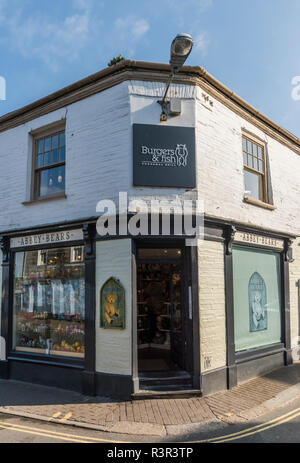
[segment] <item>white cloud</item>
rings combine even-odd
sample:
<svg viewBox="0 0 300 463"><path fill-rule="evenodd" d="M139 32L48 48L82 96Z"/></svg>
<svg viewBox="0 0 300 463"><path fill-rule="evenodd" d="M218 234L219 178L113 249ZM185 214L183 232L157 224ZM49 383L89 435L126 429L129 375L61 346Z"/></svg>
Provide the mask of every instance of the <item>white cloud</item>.
<svg viewBox="0 0 300 463"><path fill-rule="evenodd" d="M93 0L73 0L74 13L60 20L55 21L49 17L37 12L36 15L27 16L22 9L16 10L12 17L7 16L4 23L7 30L7 40L12 48L16 50L25 57L37 58L42 61L50 68L56 72L62 59L66 60L70 62L78 58L80 53L99 32L101 21L97 18L92 10ZM0 15L1 13L1 6L4 0L0 0Z"/></svg>
<svg viewBox="0 0 300 463"><path fill-rule="evenodd" d="M128 15L128 16L116 19L114 23L114 32L117 36L117 40L121 45L124 51L126 51L127 56L131 58L135 52L135 48L141 38L147 33L150 28L150 26L147 20L143 18L138 18L132 15Z"/></svg>
<svg viewBox="0 0 300 463"><path fill-rule="evenodd" d="M206 32L204 32L199 34L194 37L194 49L202 54L202 56L205 56L207 53L208 48L210 41L207 36Z"/></svg>
<svg viewBox="0 0 300 463"><path fill-rule="evenodd" d="M145 35L150 28L149 23L145 19L141 18L136 18L133 16L128 16L124 18L117 18L115 21L115 27L120 36L124 38L131 37L135 39L138 39Z"/></svg>
<svg viewBox="0 0 300 463"><path fill-rule="evenodd" d="M150 27L147 21L143 19L138 19L140 20L135 21L134 25L133 23L132 32L133 36L138 39L139 38L146 34Z"/></svg>

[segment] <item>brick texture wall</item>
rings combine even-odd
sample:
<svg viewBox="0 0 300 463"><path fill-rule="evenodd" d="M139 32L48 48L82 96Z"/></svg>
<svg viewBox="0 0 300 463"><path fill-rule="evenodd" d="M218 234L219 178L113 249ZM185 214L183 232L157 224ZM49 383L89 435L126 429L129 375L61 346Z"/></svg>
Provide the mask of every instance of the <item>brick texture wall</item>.
<svg viewBox="0 0 300 463"><path fill-rule="evenodd" d="M211 241L204 241L198 248L199 282L199 299L200 321L200 336L201 370L202 372L218 368L226 365L226 328L225 305L224 257L224 247L223 243Z"/></svg>
<svg viewBox="0 0 300 463"><path fill-rule="evenodd" d="M132 370L132 343L131 328L132 324L131 317L132 292L131 257L131 240L127 239L98 242L96 250L96 344L96 372L130 375ZM120 280L125 289L126 307L126 328L123 330L112 330L100 328L100 292L104 283L112 276Z"/></svg>
<svg viewBox="0 0 300 463"><path fill-rule="evenodd" d="M300 290L299 286L300 278L300 239L296 239L293 244L293 254L294 262L289 264L290 272L290 310L291 336L292 348L300 343L300 337L298 341L298 337L300 336Z"/></svg>
<svg viewBox="0 0 300 463"><path fill-rule="evenodd" d="M198 87L196 101L196 125L198 194L200 199L204 200L206 214L214 216L229 219L275 230L293 233L300 235L300 223L299 219L300 207L300 184L299 180L300 162L300 156L271 137L266 135L250 123L216 100L211 98L214 104L211 110L203 106L202 90ZM243 202L244 188L242 143L242 129L246 129L266 142L268 148L274 203L276 210L272 211Z"/></svg>

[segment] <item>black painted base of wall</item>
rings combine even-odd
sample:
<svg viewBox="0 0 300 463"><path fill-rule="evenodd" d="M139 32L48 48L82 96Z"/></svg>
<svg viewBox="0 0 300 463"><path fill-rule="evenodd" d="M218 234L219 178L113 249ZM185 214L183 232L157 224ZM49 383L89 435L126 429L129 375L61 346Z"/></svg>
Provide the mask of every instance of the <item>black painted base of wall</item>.
<svg viewBox="0 0 300 463"><path fill-rule="evenodd" d="M8 361L0 361L0 379L8 379L9 377L9 366Z"/></svg>
<svg viewBox="0 0 300 463"><path fill-rule="evenodd" d="M244 363L237 365L237 383L245 381L257 376L261 376L279 368L285 365L285 354L286 353L282 352L271 355L253 360L248 361Z"/></svg>
<svg viewBox="0 0 300 463"><path fill-rule="evenodd" d="M134 391L134 385L133 378L129 375L119 375L85 371L83 368L35 363L18 360L11 360L7 361L0 361L0 379L11 379L33 383L75 391L87 395L96 395L129 400ZM235 366L235 371L237 383L243 382L258 376L262 376L287 364L286 353L282 352L240 363ZM228 367L223 367L218 369L206 372L201 374L201 389L203 396L217 392L226 390L229 385L228 379L231 375Z"/></svg>
<svg viewBox="0 0 300 463"><path fill-rule="evenodd" d="M231 368L225 367L206 372L201 374L201 389L203 396L209 395L218 392L223 391L234 386L258 376L262 376L285 365L287 365L285 352L280 352L275 354L260 358L255 359L238 364ZM233 379L235 380L233 384Z"/></svg>
<svg viewBox="0 0 300 463"><path fill-rule="evenodd" d="M82 387L82 373L83 369L53 365L11 360L9 362L9 379L28 382L37 384L80 392Z"/></svg>
<svg viewBox="0 0 300 463"><path fill-rule="evenodd" d="M86 395L95 396L96 394L96 385L95 372L93 371L88 371L84 370L82 373L82 388L81 390L82 394Z"/></svg>
<svg viewBox="0 0 300 463"><path fill-rule="evenodd" d="M126 375L110 374L96 372L96 395L108 396L109 397L114 397L122 399L130 399L131 395L134 391L133 380L130 375Z"/></svg>
<svg viewBox="0 0 300 463"><path fill-rule="evenodd" d="M287 349L286 348L284 356L285 364L285 365L289 365L293 364L292 349Z"/></svg>
<svg viewBox="0 0 300 463"><path fill-rule="evenodd" d="M9 359L8 361L0 361L0 379L9 379L64 389L78 392L87 395L95 396L95 395L111 397L111 398L130 399L134 390L132 377L128 375L123 375L99 373L84 370L84 368L61 365L57 365L44 364L35 362Z"/></svg>

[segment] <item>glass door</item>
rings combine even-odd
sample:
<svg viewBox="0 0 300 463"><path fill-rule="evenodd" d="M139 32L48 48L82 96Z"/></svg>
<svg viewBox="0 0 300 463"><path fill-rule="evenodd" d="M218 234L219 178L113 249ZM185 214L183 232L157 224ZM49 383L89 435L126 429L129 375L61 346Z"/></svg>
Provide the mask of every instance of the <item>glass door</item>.
<svg viewBox="0 0 300 463"><path fill-rule="evenodd" d="M182 274L182 251L178 249L147 249L138 249L137 274L137 305L138 309L137 318L138 359L140 372L151 372L184 370L185 364L185 341L183 295L182 285L183 281Z"/></svg>
<svg viewBox="0 0 300 463"><path fill-rule="evenodd" d="M184 319L183 320L184 314L182 303L182 276L181 267L176 267L178 268L174 268L170 276L170 285L171 305L171 309L170 316L171 314L170 333L171 353L171 357L174 364L177 364L183 371L185 368L185 345L183 333Z"/></svg>

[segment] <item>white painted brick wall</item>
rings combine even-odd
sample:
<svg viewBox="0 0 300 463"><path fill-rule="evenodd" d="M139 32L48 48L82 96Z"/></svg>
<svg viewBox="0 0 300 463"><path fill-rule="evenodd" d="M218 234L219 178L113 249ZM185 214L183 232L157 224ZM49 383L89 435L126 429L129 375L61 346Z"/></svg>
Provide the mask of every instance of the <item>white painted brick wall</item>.
<svg viewBox="0 0 300 463"><path fill-rule="evenodd" d="M132 304L132 283L131 260L131 240L127 239L115 240L97 242L96 253L96 330L96 372L130 375L132 371L132 314L131 310ZM100 292L104 283L112 276L120 280L125 289L126 309L126 328L123 330L112 330L100 328Z"/></svg>
<svg viewBox="0 0 300 463"><path fill-rule="evenodd" d="M1 326L1 317L2 309L1 311L2 307L2 257L3 255L1 249L0 250L0 328Z"/></svg>
<svg viewBox="0 0 300 463"><path fill-rule="evenodd" d="M162 95L165 87L163 83L129 81L20 126L0 134L0 161L2 166L0 188L0 203L5 204L5 208L0 208L0 231L96 216L96 204L101 199L116 198L119 191L127 191L131 197L152 195L174 198L178 195L186 194L184 189L134 188L132 184L132 134L131 127L133 123L159 124L160 106L157 101ZM196 127L198 196L204 200L206 214L227 218L277 230L300 234L300 222L297 218L300 212L300 185L298 173L300 169L300 157L244 120L222 104L212 98L214 105L211 112L202 105L201 89L190 85L171 85L171 95L182 97L182 113L179 117L169 118L167 125ZM29 132L66 116L67 156L66 189L67 199L25 206L21 203L28 198L31 150ZM277 210L271 211L244 203L243 165L241 131L243 126L268 142L274 199Z"/></svg>
<svg viewBox="0 0 300 463"><path fill-rule="evenodd" d="M2 305L2 258L3 254L1 250L0 251L0 361L2 360L6 360L6 347L4 338L1 338L1 325Z"/></svg>
<svg viewBox="0 0 300 463"><path fill-rule="evenodd" d="M289 264L290 274L290 314L291 336L291 343L293 347L300 344L300 340L296 339L300 336L300 297L299 299L300 291L299 285L300 279L300 238L293 243L293 254L294 262Z"/></svg>
<svg viewBox="0 0 300 463"><path fill-rule="evenodd" d="M223 243L211 241L204 241L198 248L199 295L200 327L200 343L201 365L201 371L206 371L222 367L226 365L226 325L225 302L224 260L224 247Z"/></svg>
<svg viewBox="0 0 300 463"><path fill-rule="evenodd" d="M6 207L0 207L0 230L31 227L37 225L60 222L88 217L96 215L96 204L101 199L114 196L119 189L128 190L130 146L131 141L129 100L127 84L122 84L115 87L25 124L0 134L0 161L2 166L0 188L0 203ZM25 195L28 188L28 159L31 155L29 148L30 131L61 119L66 116L67 120L66 127L66 142L67 146L66 161L66 189L67 199L44 202L28 206L22 205L23 200L30 199Z"/></svg>
<svg viewBox="0 0 300 463"><path fill-rule="evenodd" d="M201 103L201 89L198 88L196 117L197 141L198 189L200 198L205 200L205 210L207 214L223 218L227 218L280 231L300 234L300 183L299 179L300 163L300 156L270 137L217 101L213 99L214 105L212 111L207 110ZM276 210L271 211L242 202L244 191L242 144L242 128L245 128L266 141L268 146L273 193Z"/></svg>
<svg viewBox="0 0 300 463"><path fill-rule="evenodd" d="M130 196L166 196L172 199L178 195L185 194L185 189L132 188L132 136L131 127L133 123L159 124L160 107L157 102L164 92L165 85L157 82L129 81L13 129L0 134L0 161L1 165L0 200L0 231L78 219L96 215L96 204L101 199L116 198L119 191L128 191ZM210 215L283 231L300 234L300 157L212 98L214 105L211 112L201 104L202 89L185 85L172 85L170 94L182 97L182 114L178 117L170 118L167 125L196 127L196 144L198 197L205 200L205 212ZM201 357L202 371L222 366L226 364L225 333L225 312L223 244L206 241L199 249L199 277ZM66 117L67 156L66 189L67 199L25 206L21 203L28 199L31 149L29 131ZM242 202L244 191L241 131L243 127L267 141L268 145L275 211L270 211ZM99 293L101 285L113 273L126 285L127 311L131 308L131 281L130 240L97 243L97 314L99 314ZM97 371L131 374L131 319L128 311L126 330L122 333L106 332L100 329L97 319ZM299 303L295 283L300 277L300 248L294 245L295 262L291 266L291 313L292 337L298 335L298 321Z"/></svg>

